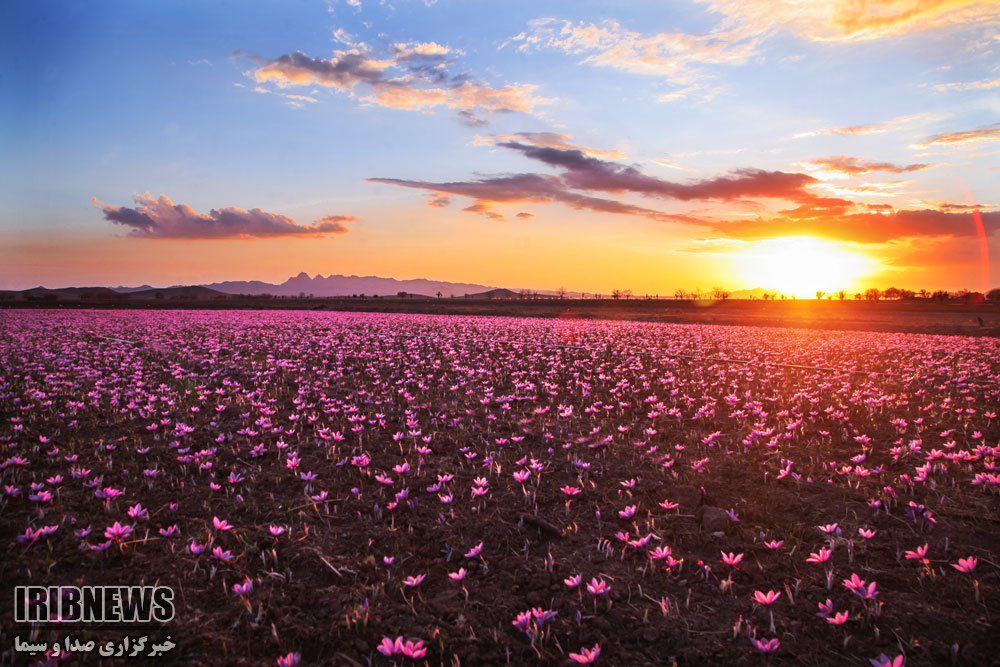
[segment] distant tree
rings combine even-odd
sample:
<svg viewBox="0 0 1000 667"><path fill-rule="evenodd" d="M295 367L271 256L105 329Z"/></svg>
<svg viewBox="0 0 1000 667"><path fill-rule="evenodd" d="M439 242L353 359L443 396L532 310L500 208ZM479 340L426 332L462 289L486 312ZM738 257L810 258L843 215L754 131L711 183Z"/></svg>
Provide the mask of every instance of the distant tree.
<svg viewBox="0 0 1000 667"><path fill-rule="evenodd" d="M949 293L944 290L938 290L933 292L931 296L931 300L942 301L947 301L950 297Z"/></svg>
<svg viewBox="0 0 1000 667"><path fill-rule="evenodd" d="M565 287L560 286L557 290L557 294L559 299L564 299L567 291Z"/></svg>
<svg viewBox="0 0 1000 667"><path fill-rule="evenodd" d="M617 300L621 299L622 295L622 291L618 289L613 289L611 295L612 299Z"/></svg>
<svg viewBox="0 0 1000 667"><path fill-rule="evenodd" d="M824 296L825 292L821 290L818 290L815 292L816 300L822 300L823 296Z"/></svg>
<svg viewBox="0 0 1000 667"><path fill-rule="evenodd" d="M986 293L986 298L988 301L995 302L1000 301L1000 288L995 288Z"/></svg>
<svg viewBox="0 0 1000 667"><path fill-rule="evenodd" d="M918 293L920 297L925 299L928 298L929 294L928 290L924 289L920 289Z"/></svg>
<svg viewBox="0 0 1000 667"><path fill-rule="evenodd" d="M889 287L883 292L882 297L886 299L897 299L901 298L902 294L900 289L896 287Z"/></svg>
<svg viewBox="0 0 1000 667"><path fill-rule="evenodd" d="M847 293L843 290L841 290L837 292L837 296L840 301L844 301L846 299Z"/></svg>
<svg viewBox="0 0 1000 667"><path fill-rule="evenodd" d="M677 289L674 293L674 298L680 300L680 299L684 299L685 295L685 293L683 289Z"/></svg>
<svg viewBox="0 0 1000 667"><path fill-rule="evenodd" d="M729 292L720 287L712 287L712 296L714 300L720 301L724 301L729 298L730 294Z"/></svg>
<svg viewBox="0 0 1000 667"><path fill-rule="evenodd" d="M864 298L869 301L878 302L882 296L882 293L876 288L868 288L864 294Z"/></svg>
<svg viewBox="0 0 1000 667"><path fill-rule="evenodd" d="M854 295L854 299L857 300L861 300L863 297L862 293L858 292L857 291Z"/></svg>
<svg viewBox="0 0 1000 667"><path fill-rule="evenodd" d="M623 297L627 300L632 299L630 298L634 295L631 289L626 289L621 292Z"/></svg>
<svg viewBox="0 0 1000 667"><path fill-rule="evenodd" d="M442 293L443 292L439 291L437 293L436 291L436 296L438 299L442 298Z"/></svg>
<svg viewBox="0 0 1000 667"><path fill-rule="evenodd" d="M405 299L407 296L407 292L403 291L399 291L398 293L397 291L397 297Z"/></svg>

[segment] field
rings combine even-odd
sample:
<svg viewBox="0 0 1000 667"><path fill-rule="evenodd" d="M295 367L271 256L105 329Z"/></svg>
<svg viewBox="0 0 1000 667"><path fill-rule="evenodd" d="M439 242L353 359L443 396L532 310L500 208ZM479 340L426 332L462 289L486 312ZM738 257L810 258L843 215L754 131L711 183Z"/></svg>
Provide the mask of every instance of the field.
<svg viewBox="0 0 1000 667"><path fill-rule="evenodd" d="M637 665L882 664L903 655L907 665L998 665L996 620L1000 610L1000 421L1000 339L896 333L586 320L290 311L35 311L0 312L0 543L5 551L0 572L3 660L26 662L12 650L15 635L49 641L83 630L104 641L126 633L121 627L29 626L13 622L14 585L157 584L171 586L178 596L175 620L142 632L175 642L174 663L274 664L301 656L301 664L576 664Z"/></svg>

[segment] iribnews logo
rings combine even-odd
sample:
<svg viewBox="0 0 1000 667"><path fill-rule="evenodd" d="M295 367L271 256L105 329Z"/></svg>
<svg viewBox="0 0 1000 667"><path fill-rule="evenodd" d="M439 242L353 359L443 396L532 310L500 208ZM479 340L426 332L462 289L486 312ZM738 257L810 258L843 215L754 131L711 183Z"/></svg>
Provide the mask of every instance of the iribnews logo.
<svg viewBox="0 0 1000 667"><path fill-rule="evenodd" d="M175 612L173 603L174 595L172 588L164 586L16 586L15 590L15 623L147 623L151 622L166 623L172 620Z"/></svg>

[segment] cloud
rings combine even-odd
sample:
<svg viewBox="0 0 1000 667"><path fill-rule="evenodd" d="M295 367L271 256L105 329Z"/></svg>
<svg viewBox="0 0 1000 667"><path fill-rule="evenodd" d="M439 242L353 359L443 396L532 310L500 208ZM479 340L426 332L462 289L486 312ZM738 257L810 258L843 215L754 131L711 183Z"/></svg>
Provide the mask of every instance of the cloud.
<svg viewBox="0 0 1000 667"><path fill-rule="evenodd" d="M813 41L838 42L855 42L889 38L939 28L985 27L1000 21L1000 10L994 0L883 0L866 2L862 0L825 0L821 2L803 2L795 0L697 0L708 5L710 10L725 15L724 25L737 25L752 34L764 35L779 29L787 29L801 37Z"/></svg>
<svg viewBox="0 0 1000 667"><path fill-rule="evenodd" d="M369 178L368 182L425 190L431 193L462 196L474 199L474 203L464 210L475 213L489 212L491 206L498 203L535 203L560 202L574 209L638 216L660 221L696 222L695 217L670 214L613 200L572 192L558 176L524 173L469 181L439 182L385 178Z"/></svg>
<svg viewBox="0 0 1000 667"><path fill-rule="evenodd" d="M807 163L819 168L824 172L831 172L839 174L856 175L879 171L899 174L927 169L932 165L924 164L896 165L888 162L876 162L854 157L848 157L843 155L817 159Z"/></svg>
<svg viewBox="0 0 1000 667"><path fill-rule="evenodd" d="M429 197L427 201L428 206L436 208L441 208L448 207L451 202L450 198L446 196Z"/></svg>
<svg viewBox="0 0 1000 667"><path fill-rule="evenodd" d="M808 185L815 183L816 179L805 174L753 169L736 169L730 175L685 183L672 182L645 174L633 166L626 166L588 156L578 149L560 149L542 146L534 146L513 142L500 142L499 146L518 151L530 158L564 170L566 185L575 189L620 193L626 192L677 200L733 200L745 197L761 197L800 199L812 197L803 189Z"/></svg>
<svg viewBox="0 0 1000 667"><path fill-rule="evenodd" d="M939 91L958 91L981 90L986 90L1000 87L1000 79L995 79L991 80L983 80L971 82L952 82L935 85L935 89Z"/></svg>
<svg viewBox="0 0 1000 667"><path fill-rule="evenodd" d="M784 199L816 210L830 207L834 203L839 206L851 206L851 202L829 198L820 198L805 189L817 180L805 174L753 169L738 169L725 176L684 183L673 182L647 175L637 168L591 157L578 148L556 148L545 145L530 145L517 142L501 141L497 146L517 151L529 158L560 170L560 175L523 173L452 182L442 182L389 178L370 178L370 182L424 190L433 196L452 195L472 198L474 203L464 210L482 214L498 203L536 203L557 202L576 209L645 217L652 220L667 222L702 223L698 216L679 213L670 213L590 194L596 192L652 197L677 201L712 200L745 204L750 197Z"/></svg>
<svg viewBox="0 0 1000 667"><path fill-rule="evenodd" d="M885 211L834 215L800 219L785 217L766 219L723 220L711 223L710 228L726 237L743 240L756 240L788 236L809 236L862 243L883 243L897 239L912 237L969 237L978 234L972 214L929 209L917 210L889 210L884 207L878 207ZM982 222L988 235L1000 230L1000 211L981 212Z"/></svg>
<svg viewBox="0 0 1000 667"><path fill-rule="evenodd" d="M271 84L281 89L297 86L323 86L351 95L365 103L406 110L431 110L438 107L449 108L458 111L463 122L474 125L485 123L480 114L495 112L533 113L536 107L554 101L536 95L537 86L528 84L511 84L498 87L472 80L468 73L452 71L460 52L435 42L393 43L384 57L375 57L363 43L346 50L338 50L329 58L315 58L300 52L285 54L271 60L236 52L257 64L250 76L259 84Z"/></svg>
<svg viewBox="0 0 1000 667"><path fill-rule="evenodd" d="M925 140L912 145L915 148L923 148L942 145L949 146L977 145L983 142L1000 140L1000 125L993 125L973 130L939 133L931 136Z"/></svg>
<svg viewBox="0 0 1000 667"><path fill-rule="evenodd" d="M523 212L518 212L515 217L526 220L535 217L533 213L527 212L521 211Z"/></svg>
<svg viewBox="0 0 1000 667"><path fill-rule="evenodd" d="M792 135L792 138L802 138L816 136L855 135L863 135L880 134L907 128L919 124L941 120L949 118L950 114L919 113L901 116L887 120L864 125L845 126L813 130L802 132Z"/></svg>
<svg viewBox="0 0 1000 667"><path fill-rule="evenodd" d="M707 65L742 65L756 52L760 38L741 29L717 29L702 35L693 35L681 32L668 32L644 35L626 28L615 20L604 20L600 24L568 21L554 18L542 18L529 22L530 29L508 40L505 44L516 43L519 51L528 52L544 49L561 51L567 54L583 56L581 63L599 67L605 67L627 72L662 77L678 84L689 86L702 84L701 67Z"/></svg>
<svg viewBox="0 0 1000 667"><path fill-rule="evenodd" d="M472 143L477 146L488 145L497 145L507 142L515 142L531 146L572 150L578 150L589 156L605 158L613 160L623 160L627 155L620 149L604 150L578 146L571 143L571 135L549 132L519 132L511 134L488 136L476 135Z"/></svg>
<svg viewBox="0 0 1000 667"><path fill-rule="evenodd" d="M211 239L321 235L331 233L344 233L348 229L341 223L356 220L350 216L331 216L315 221L313 225L300 225L293 219L283 215L266 212L258 208L247 210L232 207L213 209L206 214L198 213L186 204L175 204L163 194L156 200L146 193L134 196L135 207L105 205L92 198L91 203L99 207L102 211L106 220L131 228L129 236L141 238L166 238Z"/></svg>

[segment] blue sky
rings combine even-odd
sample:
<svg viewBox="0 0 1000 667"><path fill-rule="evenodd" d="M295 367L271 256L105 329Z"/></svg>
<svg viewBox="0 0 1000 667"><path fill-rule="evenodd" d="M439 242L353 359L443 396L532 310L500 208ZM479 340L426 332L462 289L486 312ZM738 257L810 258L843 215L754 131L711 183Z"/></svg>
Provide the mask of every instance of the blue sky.
<svg viewBox="0 0 1000 667"><path fill-rule="evenodd" d="M793 292L894 284L917 288L995 287L998 241L1000 190L1000 12L993 2L900 0L852 14L853 2L818 3L804 9L791 2L383 2L346 3L8 2L0 10L7 69L0 135L6 158L0 165L0 288L81 284L175 284L227 279L279 280L300 271L422 277L497 285L668 293L675 289L765 287ZM791 260L809 254L840 269L808 269ZM784 273L766 270L776 259L789 265Z"/></svg>

